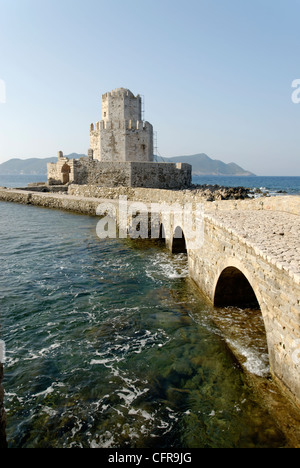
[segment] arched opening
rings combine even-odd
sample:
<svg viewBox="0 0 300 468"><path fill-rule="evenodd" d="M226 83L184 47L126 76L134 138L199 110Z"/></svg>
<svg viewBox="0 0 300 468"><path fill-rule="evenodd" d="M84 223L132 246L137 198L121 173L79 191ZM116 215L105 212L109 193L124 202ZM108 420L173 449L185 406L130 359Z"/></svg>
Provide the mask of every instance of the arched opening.
<svg viewBox="0 0 300 468"><path fill-rule="evenodd" d="M227 343L239 361L248 372L263 377L270 377L270 371L269 354L266 329L263 314L256 295L248 279L238 267L229 266L223 270L217 282L214 298L214 305L213 316L217 325L223 333Z"/></svg>
<svg viewBox="0 0 300 468"><path fill-rule="evenodd" d="M166 243L166 235L164 226L161 222L159 232L159 242L163 244L164 243Z"/></svg>
<svg viewBox="0 0 300 468"><path fill-rule="evenodd" d="M69 183L70 179L70 174L71 170L70 166L66 163L62 166L61 170L62 176L62 183L65 184Z"/></svg>
<svg viewBox="0 0 300 468"><path fill-rule="evenodd" d="M214 301L214 305L217 307L221 307L232 306L242 308L260 309L260 307L254 291L245 275L238 269L234 267L227 267L221 274L216 287Z"/></svg>
<svg viewBox="0 0 300 468"><path fill-rule="evenodd" d="M181 227L178 226L175 230L173 238L172 247L172 252L173 254L177 254L182 253L187 254L186 242L184 234Z"/></svg>

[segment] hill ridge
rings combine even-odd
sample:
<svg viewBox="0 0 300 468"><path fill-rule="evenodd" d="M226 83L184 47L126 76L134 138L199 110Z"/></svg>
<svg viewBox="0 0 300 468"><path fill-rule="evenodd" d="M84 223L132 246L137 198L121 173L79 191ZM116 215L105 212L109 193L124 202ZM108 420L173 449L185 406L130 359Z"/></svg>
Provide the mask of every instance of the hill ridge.
<svg viewBox="0 0 300 468"><path fill-rule="evenodd" d="M193 175L200 175L243 176L254 176L255 174L244 169L234 162L228 164L219 160L211 159L206 153L199 153L193 155L177 156L169 158L156 157L158 162L179 162L192 164L193 170ZM48 158L32 158L24 159L14 158L4 163L0 164L0 175L45 175L47 172L47 163L56 162L58 157L50 157ZM65 156L71 159L84 157L87 155L81 154L73 153Z"/></svg>

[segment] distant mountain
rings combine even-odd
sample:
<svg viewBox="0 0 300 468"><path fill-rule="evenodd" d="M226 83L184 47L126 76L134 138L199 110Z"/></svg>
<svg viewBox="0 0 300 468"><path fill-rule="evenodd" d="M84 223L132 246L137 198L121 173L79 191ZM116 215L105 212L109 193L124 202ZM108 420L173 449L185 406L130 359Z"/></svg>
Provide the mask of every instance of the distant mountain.
<svg viewBox="0 0 300 468"><path fill-rule="evenodd" d="M236 164L232 163L227 164L221 161L212 159L205 154L204 153L187 156L180 156L169 158L165 158L157 157L158 162L179 162L191 164L193 168L193 175L205 175L252 176L256 175L249 171L245 170ZM4 163L0 164L0 175L18 175L22 174L27 175L43 175L47 174L47 163L52 163L57 161L57 157L52 157L50 158L34 158L22 160L20 159L12 159ZM71 159L78 159L87 155L81 154L74 153L65 156Z"/></svg>
<svg viewBox="0 0 300 468"><path fill-rule="evenodd" d="M235 163L231 163L227 164L219 160L214 160L202 152L201 154L197 154L188 156L180 156L168 158L162 159L164 158L157 157L157 161L172 162L179 162L191 164L193 168L193 175L209 175L232 176L256 176L249 171L242 168Z"/></svg>
<svg viewBox="0 0 300 468"><path fill-rule="evenodd" d="M22 175L20 174L29 175L43 175L47 174L47 163L52 163L57 162L57 157L51 157L49 158L32 158L23 160L19 159L12 159L4 163L0 164L0 175ZM71 159L76 159L87 155L81 154L73 153L65 156Z"/></svg>

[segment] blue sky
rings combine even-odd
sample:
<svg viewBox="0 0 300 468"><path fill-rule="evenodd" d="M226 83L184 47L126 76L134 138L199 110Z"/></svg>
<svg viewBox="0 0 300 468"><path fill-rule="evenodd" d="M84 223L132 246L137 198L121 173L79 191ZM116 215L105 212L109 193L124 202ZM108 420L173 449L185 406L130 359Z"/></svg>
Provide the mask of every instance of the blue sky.
<svg viewBox="0 0 300 468"><path fill-rule="evenodd" d="M292 102L292 81L300 78L299 48L300 44L300 0L188 0L184 2L175 0L121 0L0 0L0 83L5 84L5 103L0 101L0 163L12 158L47 157L56 155L57 151L86 153L89 146L89 124L101 120L101 95L118 87L129 88L133 93L145 95L145 118L152 123L157 132L159 153L165 157L194 154L204 152L214 159L236 163L259 175L300 175L300 105Z"/></svg>

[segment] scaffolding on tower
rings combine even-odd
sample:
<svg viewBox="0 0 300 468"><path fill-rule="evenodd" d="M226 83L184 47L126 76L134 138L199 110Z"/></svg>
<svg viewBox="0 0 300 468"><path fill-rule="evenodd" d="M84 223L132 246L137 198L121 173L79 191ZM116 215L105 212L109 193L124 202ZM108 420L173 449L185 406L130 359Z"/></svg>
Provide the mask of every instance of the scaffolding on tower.
<svg viewBox="0 0 300 468"><path fill-rule="evenodd" d="M158 150L158 133L159 132L155 131L153 133L153 144L154 154L154 158L156 162L167 162L161 155ZM160 158L160 161L158 161L158 158Z"/></svg>
<svg viewBox="0 0 300 468"><path fill-rule="evenodd" d="M143 123L145 120L145 99L144 95L141 95L141 116Z"/></svg>

